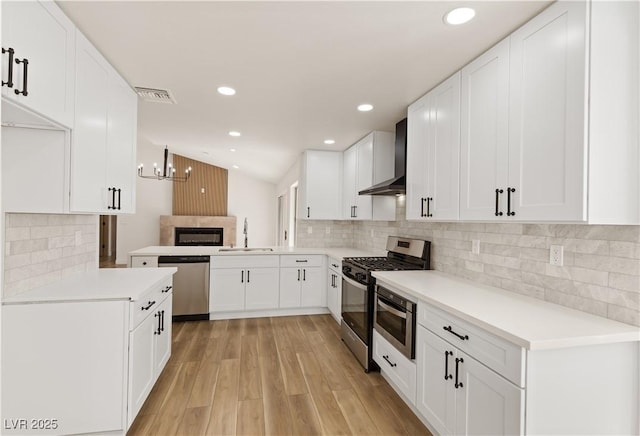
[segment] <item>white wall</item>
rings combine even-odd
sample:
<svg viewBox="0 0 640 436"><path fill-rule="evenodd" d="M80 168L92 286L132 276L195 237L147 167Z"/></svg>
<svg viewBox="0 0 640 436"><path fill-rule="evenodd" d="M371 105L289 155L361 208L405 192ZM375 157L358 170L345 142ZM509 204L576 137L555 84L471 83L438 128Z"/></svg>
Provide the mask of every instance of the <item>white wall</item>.
<svg viewBox="0 0 640 436"><path fill-rule="evenodd" d="M290 186L298 181L300 175L301 155L300 155L293 165L289 169L287 172L276 185L276 195L278 196L283 195L289 193Z"/></svg>
<svg viewBox="0 0 640 436"><path fill-rule="evenodd" d="M228 215L237 217L237 230L236 245L242 245L244 241L242 222L246 216L249 224L249 246L275 246L277 205L274 184L249 177L231 169L228 174ZM159 245L159 216L172 214L172 182L137 178L136 214L118 216L117 233L116 263L122 264L127 263L127 255L131 251L152 245ZM154 162L161 163L163 147L155 146L139 137L137 152L137 161L145 164L145 168L151 168Z"/></svg>
<svg viewBox="0 0 640 436"><path fill-rule="evenodd" d="M131 251L152 245L159 245L159 215L172 215L172 182L137 178L136 205L136 213L132 215L118 215L117 223L116 263L123 264L128 262L127 254ZM137 161L143 163L146 169L152 171L153 163L156 162L160 165L163 158L163 147L155 146L143 139L139 138L137 150Z"/></svg>
<svg viewBox="0 0 640 436"><path fill-rule="evenodd" d="M250 247L269 246L275 245L277 210L276 185L271 183L249 177L236 171L230 170L228 174L228 215L237 216L237 246L244 245L243 224L245 216L248 221L248 239Z"/></svg>

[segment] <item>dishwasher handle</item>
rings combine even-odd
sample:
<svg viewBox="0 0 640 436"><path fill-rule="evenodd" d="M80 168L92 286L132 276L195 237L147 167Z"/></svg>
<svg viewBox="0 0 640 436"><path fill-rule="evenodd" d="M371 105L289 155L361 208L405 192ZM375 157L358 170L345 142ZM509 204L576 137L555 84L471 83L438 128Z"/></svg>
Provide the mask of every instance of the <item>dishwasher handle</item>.
<svg viewBox="0 0 640 436"><path fill-rule="evenodd" d="M192 263L210 263L210 256L158 256L158 265L160 266L163 264L169 264Z"/></svg>

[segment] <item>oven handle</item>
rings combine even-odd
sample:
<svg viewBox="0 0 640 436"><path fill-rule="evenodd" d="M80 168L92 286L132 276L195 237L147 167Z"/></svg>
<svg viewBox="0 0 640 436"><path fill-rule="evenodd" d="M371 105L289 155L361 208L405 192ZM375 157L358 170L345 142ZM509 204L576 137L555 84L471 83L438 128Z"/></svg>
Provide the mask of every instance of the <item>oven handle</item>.
<svg viewBox="0 0 640 436"><path fill-rule="evenodd" d="M385 309L389 312L403 319L404 319L408 318L406 313L394 308L391 306L382 302L382 299L379 295L378 298L377 304L384 308Z"/></svg>
<svg viewBox="0 0 640 436"><path fill-rule="evenodd" d="M363 290L367 290L367 286L357 282L345 276L343 276L343 280L344 280L349 284L353 286Z"/></svg>

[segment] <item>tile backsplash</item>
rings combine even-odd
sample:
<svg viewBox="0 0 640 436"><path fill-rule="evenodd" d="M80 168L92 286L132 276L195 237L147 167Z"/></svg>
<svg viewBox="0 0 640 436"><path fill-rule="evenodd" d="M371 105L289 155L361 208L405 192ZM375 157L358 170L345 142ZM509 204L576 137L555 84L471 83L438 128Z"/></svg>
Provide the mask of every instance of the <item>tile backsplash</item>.
<svg viewBox="0 0 640 436"><path fill-rule="evenodd" d="M640 226L614 226L561 224L465 223L447 222L433 223L406 221L403 199L398 199L397 221L371 221L353 222L331 221L298 221L297 247L321 247L346 246L378 252L384 250L388 235L420 238L432 241L431 264L434 269L482 283L630 324L640 326ZM564 266L552 266L549 262L549 249L552 244L564 246ZM480 240L480 253L475 255L471 252L472 240ZM313 233L307 233L310 226Z"/></svg>
<svg viewBox="0 0 640 436"><path fill-rule="evenodd" d="M8 213L5 217L5 231L4 276L3 296L8 297L41 286L58 281L68 275L98 269L98 215L58 215L36 214L16 214Z"/></svg>

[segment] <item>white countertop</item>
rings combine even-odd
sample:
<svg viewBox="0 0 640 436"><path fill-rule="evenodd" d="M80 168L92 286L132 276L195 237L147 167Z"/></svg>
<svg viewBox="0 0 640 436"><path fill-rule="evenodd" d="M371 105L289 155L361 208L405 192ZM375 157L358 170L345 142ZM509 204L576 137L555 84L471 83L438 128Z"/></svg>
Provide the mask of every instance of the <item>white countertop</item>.
<svg viewBox="0 0 640 436"><path fill-rule="evenodd" d="M369 251L361 250L350 248L309 248L269 247L274 251L225 251L219 252L220 248L227 248L229 247L193 246L149 246L144 248L130 252L128 256L147 256L182 255L186 256L191 255L206 255L210 256L215 255L235 256L252 255L280 255L284 254L315 255L313 254L326 255L339 259L346 257L365 256L386 255L383 253L373 253Z"/></svg>
<svg viewBox="0 0 640 436"><path fill-rule="evenodd" d="M130 269L126 268L102 269L65 278L58 282L22 293L12 297L8 297L3 300L3 304L14 304L48 302L79 301L110 300L136 300L150 288L165 280L176 272L178 268L138 268Z"/></svg>
<svg viewBox="0 0 640 436"><path fill-rule="evenodd" d="M575 346L635 341L640 341L640 328L558 305L467 280L436 271L391 271L389 272L372 272L378 283L383 282L389 286L459 317L494 334L529 350L537 350L563 348Z"/></svg>

